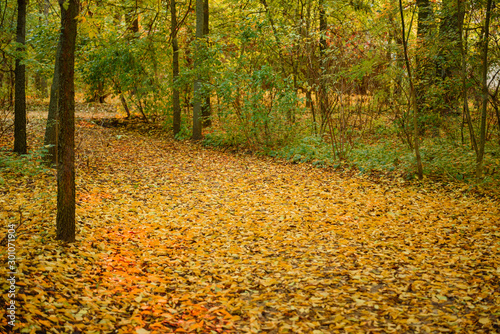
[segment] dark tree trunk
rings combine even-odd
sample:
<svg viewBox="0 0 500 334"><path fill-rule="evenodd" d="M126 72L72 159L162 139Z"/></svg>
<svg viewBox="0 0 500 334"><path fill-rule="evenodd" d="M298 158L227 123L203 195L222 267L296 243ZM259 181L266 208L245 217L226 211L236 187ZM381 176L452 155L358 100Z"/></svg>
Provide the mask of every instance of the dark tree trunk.
<svg viewBox="0 0 500 334"><path fill-rule="evenodd" d="M26 121L26 96L25 89L26 85L25 74L25 67L20 56L18 56L16 60L15 71L15 115L14 152L21 154L27 154ZM26 14L27 0L18 0L18 11L17 22L16 41L24 46L18 49L18 53L24 51L26 23Z"/></svg>
<svg viewBox="0 0 500 334"><path fill-rule="evenodd" d="M194 140L198 140L202 139L201 109L202 100L200 75L197 73L197 77L194 82L193 87L193 130L192 137ZM201 63L200 50L203 46L203 29L204 13L203 9L204 5L204 0L196 0L196 38L195 42L198 55L195 56L195 60L194 65L195 70L199 70Z"/></svg>
<svg viewBox="0 0 500 334"><path fill-rule="evenodd" d="M48 86L46 78L41 74L40 73L36 73L35 76L35 86L37 93L37 97L42 98L46 98L47 96L47 88Z"/></svg>
<svg viewBox="0 0 500 334"><path fill-rule="evenodd" d="M202 112L203 126L210 126L211 124L211 106L210 97L209 95L205 97L205 102L202 107ZM209 0L204 0L204 14L203 31L203 35L206 37L209 33ZM206 42L208 45L208 38Z"/></svg>
<svg viewBox="0 0 500 334"><path fill-rule="evenodd" d="M458 111L459 105L459 101L456 97L460 94L460 86L461 68L460 64L461 56L460 40L461 36L461 27L464 19L463 0L444 0L442 4L443 17L441 19L439 32L440 38L439 37L440 47L437 68L437 77L441 82L444 94L443 98L445 103L440 109L445 113L454 113Z"/></svg>
<svg viewBox="0 0 500 334"><path fill-rule="evenodd" d="M44 140L44 144L46 148L46 152L44 158L45 162L49 165L54 165L57 161L57 138L59 126L58 121L59 88L60 68L60 60L62 57L62 41L60 37L59 39L57 47L53 79L50 92L50 100L47 120Z"/></svg>
<svg viewBox="0 0 500 334"><path fill-rule="evenodd" d="M75 128L74 117L75 106L74 75L74 66L75 50L77 30L77 23L76 18L78 14L79 6L78 0L59 0L61 11L61 32L60 36L61 44L61 51L60 56L56 61L60 62L59 84L58 86L59 94L58 113L59 117L58 152L57 184L58 188L57 203L57 239L69 242L75 241L75 150L74 143Z"/></svg>
<svg viewBox="0 0 500 334"><path fill-rule="evenodd" d="M483 170L483 163L486 139L487 106L489 97L487 76L488 72L488 47L489 41L490 21L492 4L492 0L487 0L487 4L484 28L484 33L482 43L481 67L482 73L482 105L481 116L478 151L476 158L476 177L478 180L482 178Z"/></svg>
<svg viewBox="0 0 500 334"><path fill-rule="evenodd" d="M173 57L172 61L173 81L173 132L175 136L180 132L181 126L181 118L180 99L180 95L178 87L176 87L176 82L179 76L179 53L177 35L177 29L176 0L171 0L171 25L172 43Z"/></svg>
<svg viewBox="0 0 500 334"><path fill-rule="evenodd" d="M419 111L417 103L417 93L413 81L411 67L408 55L406 36L405 29L406 31L403 11L403 7L402 0L399 0L399 7L401 22L401 35L403 43L403 50L407 72L410 85L410 102L414 113L413 117L414 145L413 143L417 165L417 175L420 180L424 179L423 178L423 170L420 152L420 146L418 120L418 113Z"/></svg>
<svg viewBox="0 0 500 334"><path fill-rule="evenodd" d="M432 106L428 103L430 90L435 78L434 64L431 60L430 50L429 46L431 42L431 37L434 25L434 14L429 0L417 0L418 11L417 22L417 47L416 64L417 66L415 76L415 89L417 100L417 105L420 115L427 115L433 111ZM423 124L419 131L424 131L427 124Z"/></svg>
<svg viewBox="0 0 500 334"><path fill-rule="evenodd" d="M326 15L325 6L324 0L318 0L319 12L319 28L320 32L319 45L319 57L318 68L319 86L317 98L318 104L321 120L320 133L324 132L327 125L329 117L330 117L328 108L329 104L329 98L326 87L326 78L325 63L327 62L326 55L327 44L326 39L326 35L328 24Z"/></svg>
<svg viewBox="0 0 500 334"><path fill-rule="evenodd" d="M125 17L127 25L127 29L131 34L132 35L139 32L139 28L138 9L138 1L136 0L135 5L130 11L125 14Z"/></svg>

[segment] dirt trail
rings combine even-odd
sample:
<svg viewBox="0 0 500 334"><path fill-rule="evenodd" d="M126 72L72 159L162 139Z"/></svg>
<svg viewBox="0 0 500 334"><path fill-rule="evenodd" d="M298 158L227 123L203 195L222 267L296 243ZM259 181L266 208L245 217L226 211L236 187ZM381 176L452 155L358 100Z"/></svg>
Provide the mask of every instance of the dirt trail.
<svg viewBox="0 0 500 334"><path fill-rule="evenodd" d="M500 330L500 220L499 203L487 198L474 198L461 191L411 187L395 181L373 181L356 177L346 178L332 172L303 165L286 165L251 156L229 154L202 149L197 145L142 135L121 129L99 127L86 120L80 120L77 133L77 243L66 247L54 241L55 193L53 174L7 180L6 189L17 190L0 192L0 203L6 211L0 212L2 221L19 221L16 211L22 206L23 219L29 220L18 240L20 326L50 332L89 332L118 333L211 332L329 333L342 332L492 332Z"/></svg>

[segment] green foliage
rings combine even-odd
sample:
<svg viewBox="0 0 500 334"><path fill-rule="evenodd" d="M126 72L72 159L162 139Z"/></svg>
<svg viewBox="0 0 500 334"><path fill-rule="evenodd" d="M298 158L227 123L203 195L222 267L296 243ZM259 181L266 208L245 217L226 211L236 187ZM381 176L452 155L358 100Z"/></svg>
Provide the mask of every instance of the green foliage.
<svg viewBox="0 0 500 334"><path fill-rule="evenodd" d="M475 154L467 147L445 140L441 140L437 138L429 138L422 143L421 150L422 161L424 169L424 174L430 177L437 177L442 179L459 181L475 182ZM406 175L410 175L414 174L415 158L413 152L401 144L387 141L372 145L360 144L352 151L348 161L349 164L363 172L369 171L394 172ZM486 175L483 181L486 183L500 179L500 150L496 147L490 146L486 153L484 165L485 165Z"/></svg>
<svg viewBox="0 0 500 334"><path fill-rule="evenodd" d="M251 71L241 71L242 66L236 64L235 68L229 68L220 74L215 83L215 89L219 104L217 117L224 132L231 133L236 133L251 147L261 146L270 147L283 145L294 138L301 125L296 119L302 116L304 111L301 106L302 100L293 87L293 83L287 78L283 78L270 67L264 65Z"/></svg>
<svg viewBox="0 0 500 334"><path fill-rule="evenodd" d="M175 135L175 139L180 140L185 140L191 138L192 134L191 129L190 129L183 123L179 132Z"/></svg>
<svg viewBox="0 0 500 334"><path fill-rule="evenodd" d="M43 157L47 150L47 148L43 147L42 148L32 151L25 155L20 156L9 151L5 148L0 149L0 184L4 183L6 178L12 178L22 176L34 177L42 173L46 173L50 171L44 164Z"/></svg>
<svg viewBox="0 0 500 334"><path fill-rule="evenodd" d="M35 15L38 24L31 27L27 32L26 44L30 46L29 50L32 54L32 58L30 62L31 68L29 69L45 77L51 77L53 74L56 51L59 37L59 22L54 20L50 20L42 14Z"/></svg>
<svg viewBox="0 0 500 334"><path fill-rule="evenodd" d="M169 108L169 99L164 97L170 95L166 92L170 89L168 82L163 82L157 79L158 64L156 64L155 52L159 50L154 50L147 40L137 39L114 39L98 46L90 46L86 54L87 60L80 68L83 80L88 85L87 98L91 99L111 93L117 96L121 94L134 104L136 110L155 117L166 112Z"/></svg>
<svg viewBox="0 0 500 334"><path fill-rule="evenodd" d="M333 164L333 159L331 147L324 142L319 136L309 136L303 138L292 145L289 145L277 151L273 151L269 152L269 155L279 157L297 163L309 162L316 166L321 167Z"/></svg>
<svg viewBox="0 0 500 334"><path fill-rule="evenodd" d="M393 143L389 141L385 141L378 144L373 145L359 144L352 150L349 161L352 166L357 168L361 171L369 171L373 170L387 172L391 172L397 170L405 172L410 172L414 163L414 157L412 152L400 144Z"/></svg>

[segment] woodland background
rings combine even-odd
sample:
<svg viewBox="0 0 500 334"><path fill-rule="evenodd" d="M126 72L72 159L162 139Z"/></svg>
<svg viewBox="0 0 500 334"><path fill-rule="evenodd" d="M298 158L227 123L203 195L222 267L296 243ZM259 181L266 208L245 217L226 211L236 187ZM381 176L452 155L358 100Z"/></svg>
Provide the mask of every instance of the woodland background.
<svg viewBox="0 0 500 334"><path fill-rule="evenodd" d="M178 139L202 139L205 145L240 148L296 162L308 162L318 166L352 167L363 173L369 171L396 171L410 179L415 176L415 143L418 138L424 174L432 177L488 183L498 178L500 117L498 97L500 84L498 8L495 3L482 1L419 1L401 3L405 32L403 40L399 3L392 1L224 1L204 2L204 24L200 35L196 38L195 3L190 1L81 1L76 51L76 89L80 101L114 104L125 115L135 114L147 121L160 124ZM0 10L0 47L2 52L0 77L1 135L11 130L8 118L13 113L15 58L26 66L28 95L34 100L47 101L52 77L60 24L58 3L40 0L28 2L25 46L16 42L16 1L5 1ZM410 81L404 56L405 41L410 68L413 72ZM416 108L411 105L411 81L414 85ZM199 116L193 116L192 108L201 103ZM481 160L481 172L476 171Z"/></svg>

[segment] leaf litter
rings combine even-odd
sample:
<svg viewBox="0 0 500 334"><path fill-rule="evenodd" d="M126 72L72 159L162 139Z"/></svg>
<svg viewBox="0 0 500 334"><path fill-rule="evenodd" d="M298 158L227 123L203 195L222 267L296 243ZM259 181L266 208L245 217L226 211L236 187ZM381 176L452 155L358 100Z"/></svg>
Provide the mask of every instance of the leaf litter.
<svg viewBox="0 0 500 334"><path fill-rule="evenodd" d="M24 221L16 241L16 253L18 264L16 330L22 333L154 333L178 332L207 333L439 333L443 332L492 333L500 331L500 255L499 204L496 198L469 194L457 185L442 189L432 184L417 186L398 181L349 176L304 165L291 165L249 155L231 154L204 149L197 145L120 129L99 127L87 120L80 120L77 134L77 243L65 245L55 240L56 189L54 171L34 176L6 177L0 193L1 237L7 233L7 223L14 224ZM7 329L6 307L2 307L0 328ZM0 276L8 277L5 265L0 268ZM7 259L6 247L2 245L2 259ZM2 279L5 292L9 283Z"/></svg>

